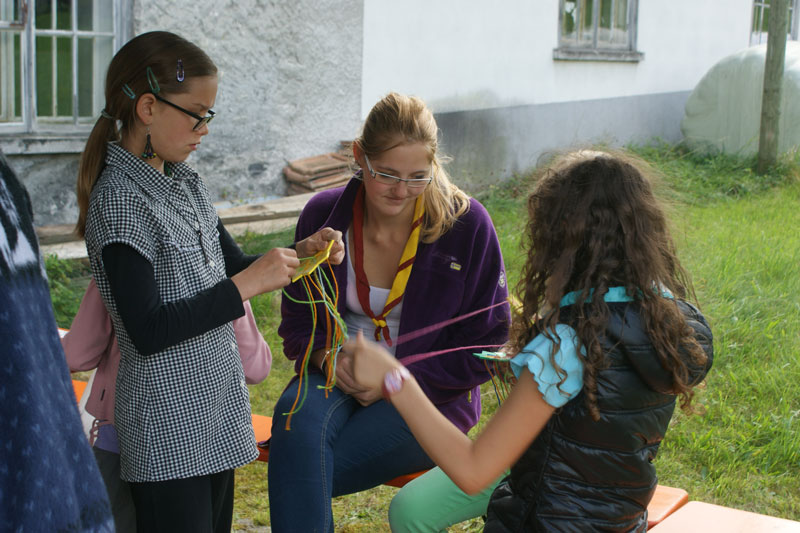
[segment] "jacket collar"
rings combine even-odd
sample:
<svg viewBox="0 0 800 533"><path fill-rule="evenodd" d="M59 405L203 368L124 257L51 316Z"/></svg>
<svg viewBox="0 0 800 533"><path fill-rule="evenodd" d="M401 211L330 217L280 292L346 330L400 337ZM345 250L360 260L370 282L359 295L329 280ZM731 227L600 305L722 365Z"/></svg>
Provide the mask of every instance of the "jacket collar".
<svg viewBox="0 0 800 533"><path fill-rule="evenodd" d="M348 182L336 201L326 221L321 227L330 227L344 232L348 229L353 217L353 205L357 194L362 184L361 179L355 176Z"/></svg>
<svg viewBox="0 0 800 533"><path fill-rule="evenodd" d="M155 198L162 198L166 197L174 183L184 180L190 180L199 178L196 172L184 163L165 163L170 169L172 176L166 176L122 147L116 142L108 142L105 162L106 166L121 171L140 187L143 191Z"/></svg>

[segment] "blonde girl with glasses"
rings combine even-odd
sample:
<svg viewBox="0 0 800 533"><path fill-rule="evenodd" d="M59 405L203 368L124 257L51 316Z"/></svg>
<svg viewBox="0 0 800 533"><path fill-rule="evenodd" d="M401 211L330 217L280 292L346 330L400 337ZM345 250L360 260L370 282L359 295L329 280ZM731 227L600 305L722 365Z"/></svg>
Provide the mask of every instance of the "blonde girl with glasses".
<svg viewBox="0 0 800 533"><path fill-rule="evenodd" d="M114 412L120 455L120 478L129 483L136 511L138 531L230 532L232 518L234 469L255 459L258 454L251 422L249 396L232 322L245 314L243 302L255 295L287 286L299 263L297 254L311 255L331 240L340 241L340 233L330 229L315 233L292 249L274 249L261 256L245 256L219 221L205 184L184 160L199 148L209 129L218 87L217 68L201 48L169 32L150 32L138 36L123 46L111 61L106 78L106 105L92 131L81 159L77 187L80 213L77 231L85 237L93 275L111 319L121 352ZM344 252L339 244L334 249L334 261L341 260Z"/></svg>
<svg viewBox="0 0 800 533"><path fill-rule="evenodd" d="M479 385L490 378L487 368L464 347L479 345L499 346L506 341L509 323L504 267L498 240L488 213L479 202L467 196L448 179L438 152L438 130L432 113L419 98L390 93L374 106L352 148L360 169L345 187L321 192L311 199L300 216L295 237L301 239L326 226L342 232L346 241L346 261L332 269L339 289L338 310L352 335L359 330L380 342L396 359L443 349L447 353L408 366L438 410L465 434L478 420L481 410ZM433 465L393 407L381 399L379 393L358 386L353 380L351 353L339 352L335 369L336 387L327 394L317 387L326 383L325 372L333 360L325 348L327 327L323 320L317 322L305 400L286 430L287 414L292 408L299 378L295 377L275 406L269 468L271 526L274 531L334 531L330 498L367 489L401 475L427 469ZM291 284L283 301L280 329L286 356L296 361L297 372L312 334L312 313L308 305L292 301L308 299L300 284ZM407 342L397 342L405 334L480 310L469 318L432 331Z"/></svg>

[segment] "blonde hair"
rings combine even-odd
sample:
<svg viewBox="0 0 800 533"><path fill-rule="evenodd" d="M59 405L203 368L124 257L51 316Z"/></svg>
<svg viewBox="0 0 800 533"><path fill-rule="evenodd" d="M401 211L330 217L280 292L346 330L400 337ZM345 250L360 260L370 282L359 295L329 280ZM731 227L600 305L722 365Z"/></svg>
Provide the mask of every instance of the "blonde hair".
<svg viewBox="0 0 800 533"><path fill-rule="evenodd" d="M136 118L136 103L141 95L152 92L152 88L148 81L146 68L150 68L162 94L181 94L189 91L188 82L191 78L216 76L217 68L208 56L196 45L173 33L161 31L155 31L142 34L129 41L115 55L108 68L105 84L105 107L92 130L80 159L76 190L79 209L79 216L75 231L79 236L84 237L90 194L104 167L108 141L119 141L122 130L129 133L133 128ZM180 60L183 76L179 81L177 74ZM121 123L121 130L117 129L117 121Z"/></svg>
<svg viewBox="0 0 800 533"><path fill-rule="evenodd" d="M425 213L421 231L422 242L429 243L435 241L450 229L458 218L468 211L470 205L469 198L464 192L451 182L443 166L443 158L438 152L438 128L432 113L420 98L391 92L380 100L372 109L366 119L361 134L354 142L367 156L375 156L399 145L415 143L420 143L425 146L429 154L433 168L432 182L426 187L422 195Z"/></svg>

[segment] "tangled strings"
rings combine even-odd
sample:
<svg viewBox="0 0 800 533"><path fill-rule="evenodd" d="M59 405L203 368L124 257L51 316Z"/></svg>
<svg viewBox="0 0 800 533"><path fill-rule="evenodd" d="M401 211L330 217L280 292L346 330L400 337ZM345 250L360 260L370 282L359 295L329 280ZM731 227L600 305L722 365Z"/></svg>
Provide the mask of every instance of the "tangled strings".
<svg viewBox="0 0 800 533"><path fill-rule="evenodd" d="M325 314L326 327L325 362L326 384L318 387L325 390L326 398L328 392L335 386L336 364L339 353L344 342L347 338L347 327L337 308L339 296L339 288L330 264L326 257L325 263L330 273L330 277L325 273L324 269L316 267L311 271L300 278L308 299L304 301L295 299L284 290L282 294L295 303L306 304L310 305L312 320L311 334L302 360L297 394L291 409L287 414L286 430L290 429L292 415L301 409L307 395L308 385L308 366L314 343L318 320L317 304L322 304Z"/></svg>

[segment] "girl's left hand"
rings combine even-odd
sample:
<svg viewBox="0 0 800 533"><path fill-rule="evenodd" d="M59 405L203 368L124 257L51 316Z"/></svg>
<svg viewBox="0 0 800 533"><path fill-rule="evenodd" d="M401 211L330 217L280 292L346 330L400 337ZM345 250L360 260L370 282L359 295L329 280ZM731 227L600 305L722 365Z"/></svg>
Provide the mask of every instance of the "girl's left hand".
<svg viewBox="0 0 800 533"><path fill-rule="evenodd" d="M296 243L295 248L299 258L309 257L323 250L327 247L329 242L333 240L334 244L331 250L329 259L330 263L336 265L342 262L345 254L342 236L342 232L329 227L325 227L308 237Z"/></svg>

